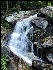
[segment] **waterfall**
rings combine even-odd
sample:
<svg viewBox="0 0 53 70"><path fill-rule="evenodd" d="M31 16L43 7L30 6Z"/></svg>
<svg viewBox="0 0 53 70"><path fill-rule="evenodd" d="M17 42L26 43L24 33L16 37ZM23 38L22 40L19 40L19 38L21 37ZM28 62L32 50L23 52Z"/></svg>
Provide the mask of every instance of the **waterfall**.
<svg viewBox="0 0 53 70"><path fill-rule="evenodd" d="M34 55L33 53L32 55L33 51L33 42L30 41L27 34L30 33L28 34L32 33L32 35L33 35L32 31L33 33L32 29L33 31L33 27L30 22L33 18L37 17L37 14L36 14L32 16L31 16L28 18L21 20L20 21L16 23L14 30L10 36L11 37L8 43L8 46L12 52L21 58L29 64L32 65L32 58ZM30 48L31 51L29 52L28 49L29 51L29 46L27 45L30 45L31 50ZM29 56L28 57L28 53L31 53ZM32 56L31 58L29 57ZM33 37L32 38L33 40Z"/></svg>

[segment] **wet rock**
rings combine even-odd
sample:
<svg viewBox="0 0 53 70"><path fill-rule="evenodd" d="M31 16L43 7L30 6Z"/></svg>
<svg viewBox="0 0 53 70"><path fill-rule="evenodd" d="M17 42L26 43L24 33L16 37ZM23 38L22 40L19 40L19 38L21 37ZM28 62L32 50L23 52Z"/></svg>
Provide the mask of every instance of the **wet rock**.
<svg viewBox="0 0 53 70"><path fill-rule="evenodd" d="M12 57L14 57L14 55L12 51L10 49L9 53L9 56Z"/></svg>
<svg viewBox="0 0 53 70"><path fill-rule="evenodd" d="M33 62L33 66L31 67L36 68L39 70L40 69L41 70L43 69L46 70L44 69L49 70L53 68L52 64L48 64L43 62L42 63L34 61Z"/></svg>
<svg viewBox="0 0 53 70"><path fill-rule="evenodd" d="M35 68L42 70L43 65L42 67L43 61L39 58L37 56L37 59L33 59L32 63L32 67Z"/></svg>
<svg viewBox="0 0 53 70"><path fill-rule="evenodd" d="M6 17L5 20L8 22L13 23L21 18L25 17L24 16L24 14L22 13L19 14L16 12Z"/></svg>
<svg viewBox="0 0 53 70"><path fill-rule="evenodd" d="M45 18L38 17L32 20L32 25L35 25L40 28L45 29L47 27L48 23L45 19Z"/></svg>
<svg viewBox="0 0 53 70"><path fill-rule="evenodd" d="M12 15L13 16L6 17L6 19L5 20L9 22L14 22L15 20L14 16Z"/></svg>
<svg viewBox="0 0 53 70"><path fill-rule="evenodd" d="M25 15L30 15L31 12L29 11L24 12L26 11L19 11L19 13L16 12L12 14L8 14L10 15L5 18L6 21L14 24L14 22L20 19L23 19Z"/></svg>

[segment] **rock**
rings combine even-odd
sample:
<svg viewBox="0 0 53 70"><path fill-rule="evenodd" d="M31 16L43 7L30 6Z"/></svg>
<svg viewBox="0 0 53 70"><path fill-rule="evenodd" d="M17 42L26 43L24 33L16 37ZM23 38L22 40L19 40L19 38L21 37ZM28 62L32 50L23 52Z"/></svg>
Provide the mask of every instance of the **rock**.
<svg viewBox="0 0 53 70"><path fill-rule="evenodd" d="M1 27L1 34L3 35L7 33L6 29L2 26Z"/></svg>
<svg viewBox="0 0 53 70"><path fill-rule="evenodd" d="M22 70L22 65L20 63L18 66L18 70Z"/></svg>
<svg viewBox="0 0 53 70"><path fill-rule="evenodd" d="M53 35L52 37L48 36L50 37L45 38L45 42L43 43L43 47L52 47L53 45Z"/></svg>
<svg viewBox="0 0 53 70"><path fill-rule="evenodd" d="M28 15L32 12L28 11L24 12L26 11L19 11L19 14L16 12L12 14L8 14L10 15L8 16L4 19L8 22L13 22L18 20L19 19L23 19L24 17L24 15Z"/></svg>
<svg viewBox="0 0 53 70"><path fill-rule="evenodd" d="M26 10L25 15L27 15L31 14L31 11L27 11Z"/></svg>
<svg viewBox="0 0 53 70"><path fill-rule="evenodd" d="M51 23L52 25L53 21L53 6L48 6L44 8L42 8L40 9L38 14L38 18L39 16L42 17L43 17L47 19L47 21Z"/></svg>
<svg viewBox="0 0 53 70"><path fill-rule="evenodd" d="M13 16L6 17L5 20L9 22L14 22L15 20L14 16L12 15Z"/></svg>
<svg viewBox="0 0 53 70"><path fill-rule="evenodd" d="M10 66L11 70L17 70L16 64L15 66L13 59L10 64Z"/></svg>
<svg viewBox="0 0 53 70"><path fill-rule="evenodd" d="M46 14L51 17L51 16L49 15L53 13L53 6L48 6L44 8L42 8L40 9L41 13Z"/></svg>
<svg viewBox="0 0 53 70"><path fill-rule="evenodd" d="M34 42L34 44L37 44L39 42Z"/></svg>
<svg viewBox="0 0 53 70"><path fill-rule="evenodd" d="M24 13L19 13L19 14L16 12L12 14L11 15L6 17L5 20L8 22L14 22L18 20L19 19L24 17Z"/></svg>
<svg viewBox="0 0 53 70"><path fill-rule="evenodd" d="M51 62L53 63L53 56L50 52L50 54L48 54L47 59Z"/></svg>
<svg viewBox="0 0 53 70"><path fill-rule="evenodd" d="M45 19L45 18L38 17L36 18L31 21L32 23L32 25L36 25L38 27L45 29L47 27L48 23Z"/></svg>

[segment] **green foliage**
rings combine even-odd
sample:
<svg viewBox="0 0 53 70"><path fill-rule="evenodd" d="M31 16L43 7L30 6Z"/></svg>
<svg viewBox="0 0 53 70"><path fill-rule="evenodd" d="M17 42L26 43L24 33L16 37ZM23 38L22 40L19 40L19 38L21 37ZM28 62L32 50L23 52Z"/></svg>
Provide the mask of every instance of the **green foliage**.
<svg viewBox="0 0 53 70"><path fill-rule="evenodd" d="M49 15L51 16L49 17L53 17L53 13Z"/></svg>
<svg viewBox="0 0 53 70"><path fill-rule="evenodd" d="M2 57L1 60L1 70L7 70L7 65L6 67L8 60L6 57Z"/></svg>
<svg viewBox="0 0 53 70"><path fill-rule="evenodd" d="M29 2L25 1L22 1L23 5L25 8L30 10L31 9L35 9L39 8L44 7L46 6L46 2L42 1L27 1Z"/></svg>
<svg viewBox="0 0 53 70"><path fill-rule="evenodd" d="M53 6L53 1L51 1L51 5Z"/></svg>
<svg viewBox="0 0 53 70"><path fill-rule="evenodd" d="M43 2L41 1L37 1L36 4L38 5L42 5Z"/></svg>
<svg viewBox="0 0 53 70"><path fill-rule="evenodd" d="M10 25L6 22L2 24L3 27L7 29L11 28L10 27Z"/></svg>
<svg viewBox="0 0 53 70"><path fill-rule="evenodd" d="M1 23L3 24L1 24L4 28L9 29L13 27L14 26L10 25L6 20L5 22L5 18L1 18Z"/></svg>
<svg viewBox="0 0 53 70"><path fill-rule="evenodd" d="M9 23L6 21L5 22L5 18L1 18L1 22L2 24L1 25L6 29L14 28L14 24L13 26Z"/></svg>
<svg viewBox="0 0 53 70"><path fill-rule="evenodd" d="M48 1L48 6L51 6L51 2Z"/></svg>
<svg viewBox="0 0 53 70"><path fill-rule="evenodd" d="M13 7L14 8L10 8L9 11L13 11L11 12L17 11L17 8Z"/></svg>
<svg viewBox="0 0 53 70"><path fill-rule="evenodd" d="M19 6L23 7L22 10L23 10L24 6L25 8L30 10L30 9L35 9L39 7L44 7L48 5L48 6L53 6L53 1L19 1L19 2L18 1L4 1L5 2L1 1L1 9L3 11L5 10L5 13L7 11L7 7L8 7L8 12L14 12L14 11L18 11L19 8ZM18 3L20 2L21 4ZM7 4L7 2L9 3ZM18 5L20 5L18 6ZM37 5L37 7L36 6ZM22 5L21 4L22 4Z"/></svg>

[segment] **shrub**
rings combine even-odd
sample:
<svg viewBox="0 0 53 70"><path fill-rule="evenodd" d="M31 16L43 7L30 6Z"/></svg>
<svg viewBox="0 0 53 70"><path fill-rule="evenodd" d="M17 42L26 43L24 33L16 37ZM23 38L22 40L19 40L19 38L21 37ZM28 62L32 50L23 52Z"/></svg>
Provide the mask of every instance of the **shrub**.
<svg viewBox="0 0 53 70"><path fill-rule="evenodd" d="M48 6L51 6L51 2L48 1Z"/></svg>
<svg viewBox="0 0 53 70"><path fill-rule="evenodd" d="M7 29L11 28L10 27L10 25L6 22L2 24L3 27Z"/></svg>
<svg viewBox="0 0 53 70"><path fill-rule="evenodd" d="M17 8L13 7L14 8L10 8L9 11L13 12L17 11Z"/></svg>
<svg viewBox="0 0 53 70"><path fill-rule="evenodd" d="M1 60L1 70L7 70L7 65L6 67L8 60L6 57L2 57Z"/></svg>

